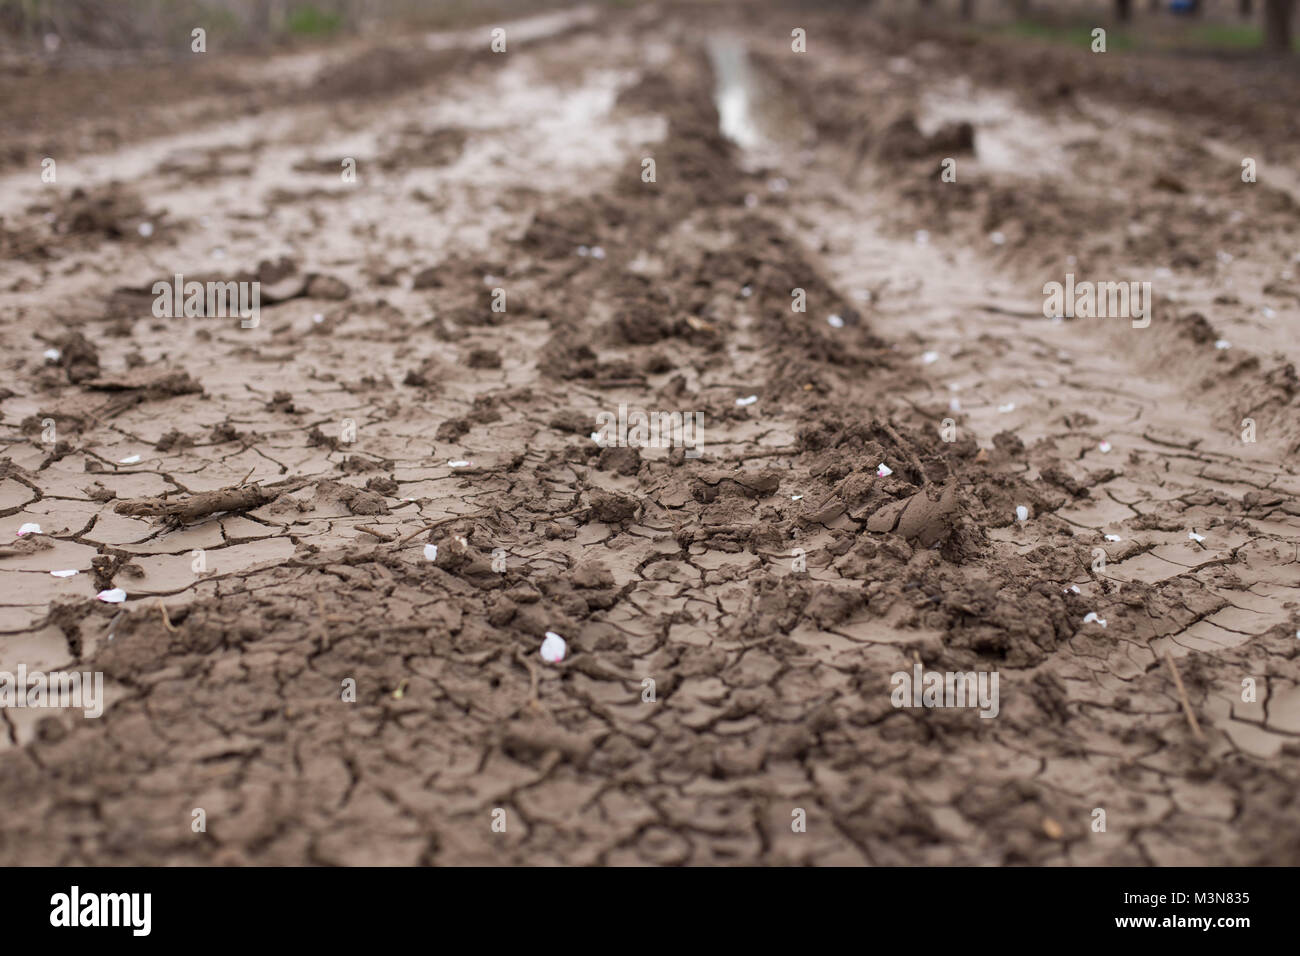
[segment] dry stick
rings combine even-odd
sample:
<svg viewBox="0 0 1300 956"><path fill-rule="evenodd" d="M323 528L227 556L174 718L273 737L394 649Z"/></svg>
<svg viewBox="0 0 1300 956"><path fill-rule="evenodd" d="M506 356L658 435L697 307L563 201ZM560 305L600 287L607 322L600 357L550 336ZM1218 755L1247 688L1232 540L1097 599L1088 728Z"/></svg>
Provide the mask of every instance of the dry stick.
<svg viewBox="0 0 1300 956"><path fill-rule="evenodd" d="M195 520L215 513L248 511L268 503L283 494L295 491L310 483L311 479L293 479L267 486L257 484L241 487L233 486L212 491L197 493L181 499L149 498L119 500L114 509L116 513L131 516L172 517L182 522Z"/></svg>
<svg viewBox="0 0 1300 956"><path fill-rule="evenodd" d="M911 446L902 439L889 423L881 422L882 428L900 449L918 475L920 481L924 483L926 479L925 471Z"/></svg>
<svg viewBox="0 0 1300 956"><path fill-rule="evenodd" d="M421 533L432 530L445 524L451 523L458 520L482 517L488 516L491 512L483 511L474 514L449 516L438 520L430 524L421 527L396 542L400 545L404 544Z"/></svg>
<svg viewBox="0 0 1300 956"><path fill-rule="evenodd" d="M364 525L356 525L357 530L364 532L373 536L384 542L388 542L393 540L395 536L378 530L370 526Z"/></svg>
<svg viewBox="0 0 1300 956"><path fill-rule="evenodd" d="M539 694L539 674L535 665L521 649L516 648L515 653L516 660L524 665L530 676L530 691L526 706L533 710L549 715L549 709L541 702Z"/></svg>
<svg viewBox="0 0 1300 956"><path fill-rule="evenodd" d="M178 630L172 623L162 598L159 596L157 602L160 609L164 625L169 632L176 633Z"/></svg>
<svg viewBox="0 0 1300 956"><path fill-rule="evenodd" d="M1205 738L1200 729L1179 672L1169 647L1167 645L1165 653L1166 660L1172 673L1174 681L1180 697L1184 711L1194 736L1204 744Z"/></svg>

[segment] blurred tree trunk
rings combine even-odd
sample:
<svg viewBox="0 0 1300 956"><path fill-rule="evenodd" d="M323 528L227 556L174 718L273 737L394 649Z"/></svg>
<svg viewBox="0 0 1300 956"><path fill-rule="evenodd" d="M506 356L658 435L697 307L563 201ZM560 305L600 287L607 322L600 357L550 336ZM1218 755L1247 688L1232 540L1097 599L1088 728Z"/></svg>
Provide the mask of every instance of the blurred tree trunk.
<svg viewBox="0 0 1300 956"><path fill-rule="evenodd" d="M1265 46L1269 51L1284 53L1290 51L1292 39L1292 24L1294 8L1294 0L1265 0L1264 13L1264 32Z"/></svg>
<svg viewBox="0 0 1300 956"><path fill-rule="evenodd" d="M1131 20L1132 12L1132 0L1115 0L1115 10L1117 19L1121 21L1127 21Z"/></svg>
<svg viewBox="0 0 1300 956"><path fill-rule="evenodd" d="M1239 0L1239 15L1243 18L1249 18L1253 16L1253 0Z"/></svg>

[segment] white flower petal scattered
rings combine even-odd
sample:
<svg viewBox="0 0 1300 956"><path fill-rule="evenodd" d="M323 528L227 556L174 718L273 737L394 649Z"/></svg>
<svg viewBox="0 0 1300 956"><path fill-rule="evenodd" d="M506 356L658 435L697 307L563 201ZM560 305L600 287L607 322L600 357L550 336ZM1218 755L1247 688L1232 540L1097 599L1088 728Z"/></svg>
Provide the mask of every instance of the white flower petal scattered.
<svg viewBox="0 0 1300 956"><path fill-rule="evenodd" d="M748 406L756 403L758 399L756 395L752 395L747 397L736 399L735 404L740 407Z"/></svg>
<svg viewBox="0 0 1300 956"><path fill-rule="evenodd" d="M1214 343L1217 350L1226 350L1231 348L1231 343L1225 339L1219 339Z"/></svg>
<svg viewBox="0 0 1300 956"><path fill-rule="evenodd" d="M1104 454L1108 453L1112 450L1112 446L1110 442L1104 440L1099 443L1098 448L1100 452Z"/></svg>
<svg viewBox="0 0 1300 956"><path fill-rule="evenodd" d="M1016 506L1016 516L1018 521L1023 522L1027 521L1029 516L1029 510L1025 505Z"/></svg>
<svg viewBox="0 0 1300 956"><path fill-rule="evenodd" d="M1100 625L1104 629L1107 625L1107 621L1099 616L1096 612L1089 612L1085 617L1083 621L1084 624L1095 622Z"/></svg>
<svg viewBox="0 0 1300 956"><path fill-rule="evenodd" d="M1002 245L1007 241L1005 236L1001 231L996 231L990 234L991 241L996 245Z"/></svg>
<svg viewBox="0 0 1300 956"><path fill-rule="evenodd" d="M998 411L1005 414L1015 410L1016 405L1013 401L999 406Z"/></svg>
<svg viewBox="0 0 1300 956"><path fill-rule="evenodd" d="M77 569L70 569L66 570L57 570L49 572L52 576L63 578L74 576L79 573Z"/></svg>
<svg viewBox="0 0 1300 956"><path fill-rule="evenodd" d="M56 348L51 348L44 351L43 356L48 360L57 362L61 357L61 351Z"/></svg>
<svg viewBox="0 0 1300 956"><path fill-rule="evenodd" d="M1068 588L1064 588L1062 593L1068 593L1081 594L1080 588L1076 585L1072 585Z"/></svg>
<svg viewBox="0 0 1300 956"><path fill-rule="evenodd" d="M41 526L37 523L32 523L28 522L21 525L17 533L18 536L24 536L28 534L42 534Z"/></svg>
<svg viewBox="0 0 1300 956"><path fill-rule="evenodd" d="M564 639L554 632L548 631L545 635L545 639L541 646L540 653L544 660L550 663L558 663L563 660L567 652L567 645Z"/></svg>
<svg viewBox="0 0 1300 956"><path fill-rule="evenodd" d="M461 468L469 466L470 462L466 460L449 460L448 463L449 467L456 468Z"/></svg>
<svg viewBox="0 0 1300 956"><path fill-rule="evenodd" d="M887 477L893 474L893 470L884 463L882 461L877 468L877 473L878 477Z"/></svg>
<svg viewBox="0 0 1300 956"><path fill-rule="evenodd" d="M126 599L126 592L120 588L113 588L115 589L103 590L96 595L97 599L109 603L123 603Z"/></svg>
<svg viewBox="0 0 1300 956"><path fill-rule="evenodd" d="M917 230L914 237L917 245L924 245L928 243L930 238L930 233L926 230Z"/></svg>
<svg viewBox="0 0 1300 956"><path fill-rule="evenodd" d="M1200 543L1205 541L1205 537L1193 531L1194 532L1189 532L1188 538L1199 543Z"/></svg>
<svg viewBox="0 0 1300 956"><path fill-rule="evenodd" d="M431 544L426 544L423 549L424 557L430 561L436 561L438 554L438 549L437 545Z"/></svg>
<svg viewBox="0 0 1300 956"><path fill-rule="evenodd" d="M801 500L805 496L801 495L792 495L790 500L796 501Z"/></svg>
<svg viewBox="0 0 1300 956"><path fill-rule="evenodd" d="M119 464L124 465L133 465L140 460L140 455L128 455L117 463Z"/></svg>
<svg viewBox="0 0 1300 956"><path fill-rule="evenodd" d="M828 324L834 328L843 328L845 323L842 317L837 314L833 314L827 317Z"/></svg>
<svg viewBox="0 0 1300 956"><path fill-rule="evenodd" d="M1120 536L1112 534L1108 534L1104 536L1105 540L1109 542L1118 542L1122 540Z"/></svg>
<svg viewBox="0 0 1300 956"><path fill-rule="evenodd" d="M939 360L940 354L935 351L927 351L922 354L921 359L924 364L931 364Z"/></svg>
<svg viewBox="0 0 1300 956"><path fill-rule="evenodd" d="M138 225L138 232L141 237L148 238L153 235L154 229L153 223L143 222Z"/></svg>

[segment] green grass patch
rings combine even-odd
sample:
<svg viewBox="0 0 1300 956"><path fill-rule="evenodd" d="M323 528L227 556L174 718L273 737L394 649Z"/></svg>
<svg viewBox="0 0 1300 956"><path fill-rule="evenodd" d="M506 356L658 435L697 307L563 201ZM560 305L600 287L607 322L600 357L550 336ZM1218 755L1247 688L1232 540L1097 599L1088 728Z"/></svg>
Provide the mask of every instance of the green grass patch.
<svg viewBox="0 0 1300 956"><path fill-rule="evenodd" d="M1092 32L1096 25L1074 24L1056 24L1024 19L1020 19L995 29L996 32L1006 36L1055 42L1091 51L1093 41ZM1106 26L1106 50L1124 51L1134 49L1137 45L1133 36L1127 30Z"/></svg>
<svg viewBox="0 0 1300 956"><path fill-rule="evenodd" d="M295 6L286 16L285 27L289 35L321 37L336 33L342 26L343 18L340 14L324 11L312 5Z"/></svg>

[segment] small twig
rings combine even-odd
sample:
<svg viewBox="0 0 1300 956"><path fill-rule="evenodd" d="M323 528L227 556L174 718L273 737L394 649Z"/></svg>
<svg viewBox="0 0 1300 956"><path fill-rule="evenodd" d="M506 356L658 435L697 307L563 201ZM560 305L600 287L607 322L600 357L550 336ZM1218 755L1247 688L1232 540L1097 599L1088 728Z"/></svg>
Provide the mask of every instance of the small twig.
<svg viewBox="0 0 1300 956"><path fill-rule="evenodd" d="M909 443L905 442L888 422L881 422L882 428L890 438L897 445L909 464L916 472L920 481L924 483L926 479L926 473L918 458Z"/></svg>
<svg viewBox="0 0 1300 956"><path fill-rule="evenodd" d="M1194 736L1201 742L1205 743L1205 738L1201 731L1177 667L1169 647L1167 645L1165 655L1181 700L1184 711Z"/></svg>
<svg viewBox="0 0 1300 956"><path fill-rule="evenodd" d="M539 692L539 671L531 659L520 649L516 648L515 657L518 662L524 665L530 676L530 691L526 706L530 709L549 715L549 709L541 702Z"/></svg>
<svg viewBox="0 0 1300 956"><path fill-rule="evenodd" d="M445 524L451 523L458 520L485 517L491 512L482 511L481 512L465 515L455 515L446 517L419 528L397 541L399 545L404 544L421 533L432 530Z"/></svg>
<svg viewBox="0 0 1300 956"><path fill-rule="evenodd" d="M179 630L173 625L171 621L164 603L160 596L157 601L162 617L164 625L169 632L175 633Z"/></svg>
<svg viewBox="0 0 1300 956"><path fill-rule="evenodd" d="M365 525L356 525L357 529L373 536L384 542L388 542L393 540L395 536L378 530L372 527Z"/></svg>

